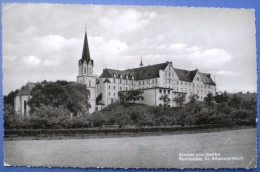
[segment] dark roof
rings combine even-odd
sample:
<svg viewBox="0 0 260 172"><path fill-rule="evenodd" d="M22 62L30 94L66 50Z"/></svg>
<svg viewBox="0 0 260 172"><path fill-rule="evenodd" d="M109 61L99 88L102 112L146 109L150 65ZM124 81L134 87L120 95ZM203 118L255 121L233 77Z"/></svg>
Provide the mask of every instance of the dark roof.
<svg viewBox="0 0 260 172"><path fill-rule="evenodd" d="M215 85L216 85L214 81L212 79L210 74L205 73L201 73L201 77L204 84Z"/></svg>
<svg viewBox="0 0 260 172"><path fill-rule="evenodd" d="M156 64L154 65L150 65L138 68L130 69L124 71L128 71L133 72L135 73L134 78L135 76L135 80L140 80L152 78L156 78L159 77L159 70L166 70L164 69L168 66L169 62L165 62L167 63Z"/></svg>
<svg viewBox="0 0 260 172"><path fill-rule="evenodd" d="M93 60L91 60L90 55L88 41L87 37L87 33L85 32L84 44L83 45L82 57L79 61L79 64L82 64L85 60L87 64L88 62L89 64L90 60L93 65Z"/></svg>
<svg viewBox="0 0 260 172"><path fill-rule="evenodd" d="M116 78L119 78L121 74L123 79L127 78L125 77L128 76L129 78L134 77L135 80L140 80L152 78L156 78L159 77L159 70L163 70L168 66L169 62L165 62L167 63L164 63L152 65L147 66L143 67L130 69L124 70L106 69L104 69L102 74L101 74L100 78L111 78L115 73Z"/></svg>
<svg viewBox="0 0 260 172"><path fill-rule="evenodd" d="M181 81L184 81L191 82L195 79L194 78L198 71L197 69L192 71L185 70L181 69L178 69L174 68L175 71ZM201 79L202 77L202 82L205 84L216 85L212 79L210 75L211 74L204 73L200 73Z"/></svg>
<svg viewBox="0 0 260 172"><path fill-rule="evenodd" d="M103 83L111 83L107 78Z"/></svg>
<svg viewBox="0 0 260 172"><path fill-rule="evenodd" d="M29 82L24 86L22 86L22 88L20 90L17 94L18 95L30 95L31 90L34 88L35 84L36 83Z"/></svg>
<svg viewBox="0 0 260 172"><path fill-rule="evenodd" d="M123 71L112 69L103 69L103 73L101 74L100 78L110 78L114 76L115 74L116 78L120 78L121 74L123 76L121 77L125 79L127 75L130 80L135 74L134 72L127 71Z"/></svg>
<svg viewBox="0 0 260 172"><path fill-rule="evenodd" d="M181 69L174 68L175 71L180 80L183 81L192 82L198 70L197 69L192 71L185 70Z"/></svg>

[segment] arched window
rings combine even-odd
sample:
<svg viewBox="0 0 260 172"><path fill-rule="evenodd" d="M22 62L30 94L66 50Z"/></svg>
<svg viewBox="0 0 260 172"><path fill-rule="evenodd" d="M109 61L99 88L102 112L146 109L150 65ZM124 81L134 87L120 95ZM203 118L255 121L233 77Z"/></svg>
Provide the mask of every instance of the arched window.
<svg viewBox="0 0 260 172"><path fill-rule="evenodd" d="M84 74L86 74L86 67L84 67Z"/></svg>
<svg viewBox="0 0 260 172"><path fill-rule="evenodd" d="M91 80L89 80L89 86L91 86Z"/></svg>

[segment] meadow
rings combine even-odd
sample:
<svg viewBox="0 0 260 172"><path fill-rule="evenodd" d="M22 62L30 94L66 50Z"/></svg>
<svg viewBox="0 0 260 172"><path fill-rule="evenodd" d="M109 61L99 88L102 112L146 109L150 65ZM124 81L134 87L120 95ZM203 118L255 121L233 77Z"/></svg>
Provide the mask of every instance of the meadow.
<svg viewBox="0 0 260 172"><path fill-rule="evenodd" d="M88 167L129 168L218 168L254 168L256 165L256 141L257 129L244 129L242 130L237 130L207 133L175 135L152 136L142 137L107 138L67 140L36 140L14 141L4 141L4 153L5 163L16 166L67 167L79 167L84 168ZM203 161L187 160L180 160L180 154L189 154L201 154ZM229 158L236 157L241 159L236 160L232 159L224 160L213 160L208 155L209 160L205 160L205 154L215 156L218 158Z"/></svg>

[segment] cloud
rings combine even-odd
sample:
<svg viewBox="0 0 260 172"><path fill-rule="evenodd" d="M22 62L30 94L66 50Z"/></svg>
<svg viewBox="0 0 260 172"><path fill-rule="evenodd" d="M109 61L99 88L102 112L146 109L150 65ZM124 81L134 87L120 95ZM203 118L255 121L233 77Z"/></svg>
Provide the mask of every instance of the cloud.
<svg viewBox="0 0 260 172"><path fill-rule="evenodd" d="M209 67L223 64L229 62L232 58L233 60L233 55L225 50L221 49L206 49L208 50L200 51L196 51L188 55L188 58L194 61L198 61L204 65L205 66Z"/></svg>
<svg viewBox="0 0 260 172"><path fill-rule="evenodd" d="M116 51L120 50L124 50L128 47L126 43L124 42L122 42L118 40L112 40L108 41L109 48L110 48L114 50L118 50Z"/></svg>
<svg viewBox="0 0 260 172"><path fill-rule="evenodd" d="M104 28L106 28L112 32L119 34L121 34L134 31L146 26L150 23L150 20L152 20L156 17L156 13L154 12L140 12L136 10L132 9L128 9L120 11L116 9L111 9L106 11L106 15L105 13L104 16L99 19L99 24Z"/></svg>
<svg viewBox="0 0 260 172"><path fill-rule="evenodd" d="M79 43L79 40L74 38L67 39L59 35L55 35L49 34L51 35L48 35L40 37L35 37L34 39L35 43L42 44L38 46L42 46L45 49L49 51L61 51L61 49L67 46L68 47L70 47L74 45Z"/></svg>
<svg viewBox="0 0 260 172"><path fill-rule="evenodd" d="M53 66L59 64L59 61L58 60L54 61L49 60L45 60L43 63L44 65L49 66Z"/></svg>
<svg viewBox="0 0 260 172"><path fill-rule="evenodd" d="M38 65L42 62L41 61L38 57L34 56L28 56L30 57L25 57L24 56L23 61L29 65Z"/></svg>
<svg viewBox="0 0 260 172"><path fill-rule="evenodd" d="M212 73L219 75L225 75L223 76L231 75L235 75L239 74L234 72L235 71L227 71L222 70L218 71L212 71Z"/></svg>

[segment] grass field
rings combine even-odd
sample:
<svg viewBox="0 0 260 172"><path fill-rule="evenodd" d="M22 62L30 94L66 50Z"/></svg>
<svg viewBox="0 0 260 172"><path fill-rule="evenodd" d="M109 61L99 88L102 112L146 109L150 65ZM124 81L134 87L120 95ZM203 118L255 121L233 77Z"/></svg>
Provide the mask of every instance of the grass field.
<svg viewBox="0 0 260 172"><path fill-rule="evenodd" d="M4 151L5 163L17 166L37 166L60 167L99 167L150 168L254 168L256 164L256 129L245 129L243 130L237 130L209 133L174 135L157 136L122 138L108 138L76 140L40 140L18 141L4 141ZM213 160L208 156L211 160L205 161L205 156L202 156L203 161L179 161L179 153L202 153L216 153L222 157L229 158L236 157L240 160Z"/></svg>

